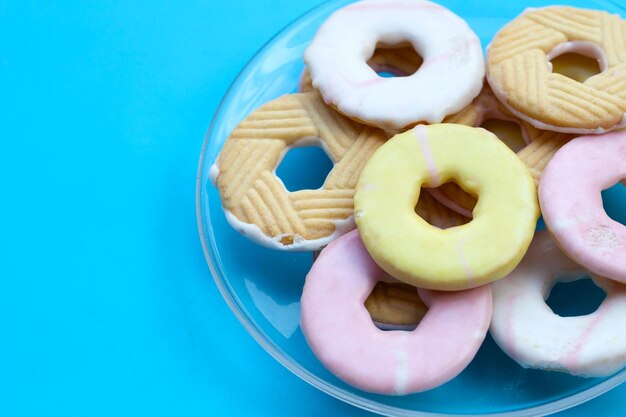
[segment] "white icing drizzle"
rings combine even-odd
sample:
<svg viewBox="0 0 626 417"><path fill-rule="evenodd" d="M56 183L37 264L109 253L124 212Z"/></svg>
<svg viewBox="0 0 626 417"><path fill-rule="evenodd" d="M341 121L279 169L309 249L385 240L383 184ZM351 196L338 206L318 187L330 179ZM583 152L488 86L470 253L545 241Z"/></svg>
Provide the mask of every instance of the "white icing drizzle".
<svg viewBox="0 0 626 417"><path fill-rule="evenodd" d="M532 118L514 108L508 103L506 93L503 92L492 79L487 70L487 80L493 92L506 109L519 119L526 121L538 129L573 134L601 134L610 131L626 127L626 112L619 123L607 129L601 127L593 129L577 128L573 128L551 125ZM552 68L551 59L568 52L577 52L597 59L600 66L601 71L605 71L608 66L608 61L604 52L600 47L590 42L582 41L572 41L563 43L558 45L546 55L548 61L548 65ZM533 11L549 8L555 6L545 6L547 7L534 8L530 7L524 10L520 16ZM486 50L488 56L492 43L488 43ZM493 36L496 38L502 29Z"/></svg>
<svg viewBox="0 0 626 417"><path fill-rule="evenodd" d="M538 129L558 132L562 133L579 134L600 134L625 127L626 127L626 115L625 113L620 122L608 129L601 128L601 127L593 129L587 128L574 128L551 125L532 118L521 112L510 105L507 101L507 96L503 91L499 90L496 84L490 80L491 78L488 73L488 81L494 93L498 99L512 114L521 119L526 121Z"/></svg>
<svg viewBox="0 0 626 417"><path fill-rule="evenodd" d="M308 136L300 139L294 142L290 145L285 148L281 153L277 161L276 166L272 172L276 177L276 170L286 155L291 149L310 146L317 146L321 147L334 164L337 163L325 142L321 138L314 136ZM279 180L281 178L277 177ZM282 185L282 179L281 182Z"/></svg>
<svg viewBox="0 0 626 417"><path fill-rule="evenodd" d="M397 349L393 351L397 362L396 365L395 390L395 395L402 395L406 393L407 382L408 378L408 355L406 351L401 349Z"/></svg>
<svg viewBox="0 0 626 417"><path fill-rule="evenodd" d="M238 219L229 211L224 209L227 221L236 230L243 235L261 245L269 248L288 251L314 251L320 249L342 235L355 228L353 216L343 219L334 221L335 231L330 235L326 237L312 240L305 240L301 235L283 234L274 237L270 237L263 233L257 225L243 222ZM293 236L293 244L289 245L285 245L281 243L281 239L287 236Z"/></svg>
<svg viewBox="0 0 626 417"><path fill-rule="evenodd" d="M308 240L297 234L282 234L274 237L266 236L257 225L241 221L231 212L223 207L223 209L227 220L232 227L240 233L257 243L263 246L279 250L294 251L314 251L319 250L332 241L356 227L353 216L343 219L336 220L332 222L335 226L335 231L330 235L321 239ZM296 141L284 149L278 159L276 166L272 172L284 187L282 180L276 174L276 169L280 164L284 157L290 149L308 146L320 146L334 163L336 162L326 144L320 137L309 136ZM216 161L211 167L209 171L209 178L212 184L216 186L220 171ZM282 244L280 240L286 237L293 237L293 243L289 245Z"/></svg>
<svg viewBox="0 0 626 417"><path fill-rule="evenodd" d="M210 181L213 186L217 186L217 179L219 175L219 168L216 160L212 165L209 171L209 172L208 176Z"/></svg>
<svg viewBox="0 0 626 417"><path fill-rule="evenodd" d="M574 52L597 60L601 71L605 71L608 67L608 60L604 51L604 50L594 43L585 41L572 41L570 42L566 42L559 44L553 48L553 50L546 54L546 56L550 69L552 70L551 60L559 56L570 52Z"/></svg>

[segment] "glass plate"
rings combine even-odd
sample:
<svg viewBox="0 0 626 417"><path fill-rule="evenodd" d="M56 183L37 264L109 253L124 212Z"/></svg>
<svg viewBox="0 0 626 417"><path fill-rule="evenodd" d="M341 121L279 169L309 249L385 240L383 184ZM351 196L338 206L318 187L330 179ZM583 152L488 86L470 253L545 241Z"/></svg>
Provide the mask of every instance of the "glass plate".
<svg viewBox="0 0 626 417"><path fill-rule="evenodd" d="M222 211L218 190L209 182L209 170L228 135L241 120L257 107L283 94L295 92L303 67L302 54L319 26L331 12L352 1L340 0L325 3L297 19L268 42L244 68L228 91L214 117L202 150L197 181L197 209L200 234L208 264L220 291L234 313L251 335L278 361L301 378L325 392L351 404L377 413L400 416L456 415L495 415L518 416L544 415L568 408L606 392L626 379L626 370L608 378L585 379L554 372L524 369L507 357L488 336L473 362L457 377L439 388L423 393L400 397L364 393L342 382L323 367L310 350L299 327L299 302L305 277L312 263L311 253L292 253L276 251L259 246L240 235L228 224ZM440 3L466 19L485 47L498 29L520 13L527 5L522 2L447 0ZM569 0L571 6L601 9L625 15L625 8L609 0ZM626 191L610 189L604 204L625 207ZM317 160L298 165L298 169L315 170ZM550 5L552 0L541 0L533 2L532 7ZM290 175L297 175L296 169L292 166Z"/></svg>

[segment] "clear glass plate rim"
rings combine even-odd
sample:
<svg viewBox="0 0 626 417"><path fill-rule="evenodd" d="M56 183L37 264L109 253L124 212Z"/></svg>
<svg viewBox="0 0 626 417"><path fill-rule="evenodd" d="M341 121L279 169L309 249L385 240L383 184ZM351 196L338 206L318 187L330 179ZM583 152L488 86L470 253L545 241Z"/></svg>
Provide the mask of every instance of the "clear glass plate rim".
<svg viewBox="0 0 626 417"><path fill-rule="evenodd" d="M196 215L200 240L208 267L220 293L230 309L252 338L279 363L303 380L331 396L352 405L371 412L384 415L391 411L397 416L418 417L445 417L464 416L519 417L542 416L565 410L595 398L626 381L626 369L598 384L576 394L545 404L524 409L484 414L453 414L408 410L386 405L382 406L374 401L356 397L352 394L321 379L304 368L275 344L250 315L232 288L224 278L219 259L214 259L214 254L217 254L217 245L212 234L207 235L206 230L212 231L208 195L203 186L208 178L210 168L213 162L206 160L207 149L214 129L231 95L250 68L254 66L258 57L262 55L273 43L292 27L310 15L319 12L327 6L341 0L327 0L308 10L288 23L259 48L249 61L239 72L229 87L218 105L205 136L200 154L196 179ZM624 8L613 0L603 0L620 8Z"/></svg>

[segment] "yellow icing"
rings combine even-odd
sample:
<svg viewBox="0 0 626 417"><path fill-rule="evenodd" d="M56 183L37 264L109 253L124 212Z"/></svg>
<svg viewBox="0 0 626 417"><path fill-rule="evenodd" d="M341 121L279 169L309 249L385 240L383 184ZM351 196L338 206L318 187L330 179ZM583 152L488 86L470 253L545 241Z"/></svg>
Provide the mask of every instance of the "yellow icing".
<svg viewBox="0 0 626 417"><path fill-rule="evenodd" d="M377 150L367 163L361 174L354 197L356 222L365 245L376 262L392 276L417 287L442 290L457 290L471 288L504 277L518 264L531 242L539 212L535 186L529 172L517 155L491 133L483 129L451 124L436 124L428 126L420 126L395 136ZM462 188L479 197L473 212L473 220L467 224L446 229L439 229L429 224L414 212L422 186L434 187L451 180L456 181Z"/></svg>

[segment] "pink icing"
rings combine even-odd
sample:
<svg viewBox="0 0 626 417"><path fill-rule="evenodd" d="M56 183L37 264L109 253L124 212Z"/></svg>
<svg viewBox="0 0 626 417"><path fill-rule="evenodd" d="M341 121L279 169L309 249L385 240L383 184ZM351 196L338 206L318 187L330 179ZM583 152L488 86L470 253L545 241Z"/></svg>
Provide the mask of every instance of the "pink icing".
<svg viewBox="0 0 626 417"><path fill-rule="evenodd" d="M370 66L376 73L387 72L397 77L403 77L408 75L407 73L391 65L387 64L374 64ZM358 85L365 86L370 85L376 82L379 82L378 79L372 78L372 79L359 82L354 82L353 85ZM300 76L298 84L298 91L302 92L303 88L304 75L306 73L303 71ZM350 82L349 79L345 81ZM381 76L376 78L382 78Z"/></svg>
<svg viewBox="0 0 626 417"><path fill-rule="evenodd" d="M493 283L493 313L490 331L497 344L510 356L524 367L563 371L582 376L607 376L626 366L626 323L623 318L626 314L626 286L598 277L593 277L594 282L607 293L607 297L597 310L591 314L572 317L560 317L551 310L545 302L554 283L561 281L570 281L585 275L585 271L577 264L562 253L546 230L537 233L525 257L515 270L505 278Z"/></svg>
<svg viewBox="0 0 626 417"><path fill-rule="evenodd" d="M430 177L429 186L434 187L441 185L441 180L438 169L435 162L432 152L428 143L428 139L425 126L423 125L417 125L412 131L419 142L420 143Z"/></svg>
<svg viewBox="0 0 626 417"><path fill-rule="evenodd" d="M375 285L386 274L371 258L363 246L357 229L335 241L323 250L307 276L301 301L301 327L311 348L322 363L332 372L347 383L369 392L399 395L428 390L446 382L460 373L471 361L485 337L491 314L491 290L488 285L464 291L444 292L417 289L420 296L430 309L414 331L382 331L375 326L363 304Z"/></svg>
<svg viewBox="0 0 626 417"><path fill-rule="evenodd" d="M571 369L573 373L581 373L580 367L578 365L578 361L581 356L582 351L586 344L593 335L598 326L599 323L604 320L608 312L610 303L605 303L604 308L600 309L593 316L586 327L582 330L573 344L573 348L568 352L566 352L559 358L559 362L563 364L567 368Z"/></svg>
<svg viewBox="0 0 626 417"><path fill-rule="evenodd" d="M465 241L461 239L458 243L457 248L458 256L461 264L463 268L469 282L474 284L476 276L471 268L465 253Z"/></svg>
<svg viewBox="0 0 626 417"><path fill-rule="evenodd" d="M470 47L480 47L480 41L476 38L474 39L465 39L460 42L456 43L450 50L440 54L436 55L424 60L421 68L425 68L434 65L445 64L445 63L454 59L460 55L464 55Z"/></svg>
<svg viewBox="0 0 626 417"><path fill-rule="evenodd" d="M626 282L626 227L610 218L603 209L601 191L610 187L626 177L626 132L619 131L600 135L578 137L561 148L546 166L539 185L539 199L545 223L559 244L569 256L591 271L621 282Z"/></svg>

